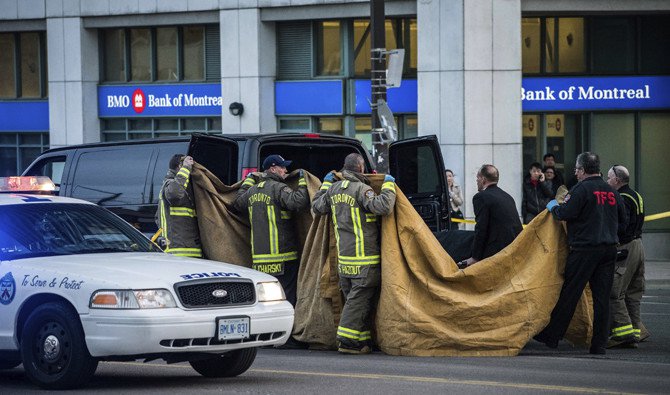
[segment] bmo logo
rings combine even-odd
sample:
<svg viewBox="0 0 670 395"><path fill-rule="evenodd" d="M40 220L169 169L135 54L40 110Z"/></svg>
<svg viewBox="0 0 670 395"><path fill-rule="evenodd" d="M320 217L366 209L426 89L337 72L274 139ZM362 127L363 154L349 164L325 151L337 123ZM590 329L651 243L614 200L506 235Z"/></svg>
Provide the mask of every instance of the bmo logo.
<svg viewBox="0 0 670 395"><path fill-rule="evenodd" d="M146 97L144 93L141 89L138 88L133 92L132 97L132 102L133 108L136 113L142 113L144 110L146 106Z"/></svg>

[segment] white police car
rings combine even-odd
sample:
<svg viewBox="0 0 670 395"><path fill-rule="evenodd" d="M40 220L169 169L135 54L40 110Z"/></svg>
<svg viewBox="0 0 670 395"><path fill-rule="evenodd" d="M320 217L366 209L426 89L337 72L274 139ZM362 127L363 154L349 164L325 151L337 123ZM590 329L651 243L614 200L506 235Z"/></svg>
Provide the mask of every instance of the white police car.
<svg viewBox="0 0 670 395"><path fill-rule="evenodd" d="M27 376L41 387L55 389L76 387L91 378L101 360L121 361L163 359L169 362L188 361L197 372L206 377L231 377L245 372L253 363L259 346L284 344L290 335L294 317L293 307L285 300L284 291L274 277L246 268L207 260L177 257L166 254L130 225L104 208L81 200L43 195L15 193L0 194L0 349L0 369L11 369L23 363ZM34 189L45 188L33 177L0 178L0 190L24 190L27 183Z"/></svg>

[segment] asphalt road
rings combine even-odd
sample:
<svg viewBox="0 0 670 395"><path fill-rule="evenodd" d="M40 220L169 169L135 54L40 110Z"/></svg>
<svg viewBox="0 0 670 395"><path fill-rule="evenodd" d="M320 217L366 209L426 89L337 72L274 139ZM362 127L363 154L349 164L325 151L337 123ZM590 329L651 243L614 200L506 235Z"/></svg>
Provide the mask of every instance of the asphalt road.
<svg viewBox="0 0 670 395"><path fill-rule="evenodd" d="M604 356L591 356L585 349L575 349L565 342L560 343L558 350L552 350L532 340L518 357L477 358L431 358L390 356L379 352L363 356L346 356L328 351L284 350L262 349L251 369L242 376L231 379L206 379L201 377L186 364L167 365L161 362L143 363L101 363L95 376L88 386L78 392L102 394L111 393L178 393L182 394L223 393L320 393L368 393L372 394L421 393L533 394L542 393L670 393L670 289L651 289L642 302L643 319L652 334L648 342L641 343L638 349L613 349ZM0 371L0 394L38 392L24 376L22 367L7 371Z"/></svg>

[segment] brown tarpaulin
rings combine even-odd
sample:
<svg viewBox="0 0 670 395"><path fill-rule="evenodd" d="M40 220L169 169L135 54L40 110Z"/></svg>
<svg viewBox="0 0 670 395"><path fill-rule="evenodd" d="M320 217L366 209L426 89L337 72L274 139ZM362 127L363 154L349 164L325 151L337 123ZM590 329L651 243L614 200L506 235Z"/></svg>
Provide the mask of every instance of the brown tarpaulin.
<svg viewBox="0 0 670 395"><path fill-rule="evenodd" d="M567 252L566 236L562 226L544 211L503 251L464 270L459 270L403 194L398 190L395 211L382 219L382 286L375 322L375 339L383 352L394 355L442 356L483 356L516 355L532 337L546 325L562 286L562 272ZM309 210L298 214L299 237L304 244L299 275L294 336L314 348L334 348L337 324L342 307L342 299L338 287L336 256L330 216L316 217L313 222ZM250 266L249 231L247 219L230 209L240 183L226 187L203 167L196 165L192 174L201 237L205 254L210 259ZM592 312L586 295L581 299L566 337L576 345L588 344L591 332ZM321 181L307 173L308 189L312 198ZM384 175L370 175L370 179L378 191ZM297 182L294 171L288 183L294 187Z"/></svg>

